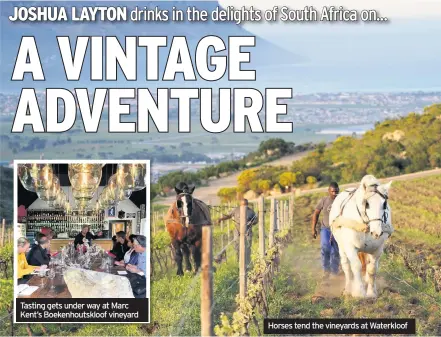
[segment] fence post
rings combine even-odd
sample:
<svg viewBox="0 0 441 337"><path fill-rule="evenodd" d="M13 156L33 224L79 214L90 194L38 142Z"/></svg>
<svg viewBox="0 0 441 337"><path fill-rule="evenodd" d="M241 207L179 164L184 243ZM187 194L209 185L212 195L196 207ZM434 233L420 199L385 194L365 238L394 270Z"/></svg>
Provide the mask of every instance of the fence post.
<svg viewBox="0 0 441 337"><path fill-rule="evenodd" d="M221 249L225 248L224 247L224 223L222 220L221 225ZM222 210L219 215L219 216L223 216L223 209L224 209L222 206L221 210Z"/></svg>
<svg viewBox="0 0 441 337"><path fill-rule="evenodd" d="M284 205L284 218L285 224L284 228L288 228L290 227L289 214L289 207L288 200L285 200Z"/></svg>
<svg viewBox="0 0 441 337"><path fill-rule="evenodd" d="M265 238L264 217L265 213L264 208L264 198L262 195L259 199L259 252L262 259L265 255Z"/></svg>
<svg viewBox="0 0 441 337"><path fill-rule="evenodd" d="M213 325L213 317L212 313L213 299L213 286L212 263L213 258L212 235L212 225L203 226L202 231L202 242L201 285L201 336L214 336Z"/></svg>
<svg viewBox="0 0 441 337"><path fill-rule="evenodd" d="M274 244L274 236L276 225L277 217L277 211L276 213L277 207L277 203L275 198L272 198L271 201L270 220L269 239L269 248L271 248Z"/></svg>
<svg viewBox="0 0 441 337"><path fill-rule="evenodd" d="M246 208L245 201L242 199L240 209L240 233L239 237L240 243L239 257L239 261L240 293L240 298L243 299L245 298L247 290L246 277L247 258L246 235Z"/></svg>
<svg viewBox="0 0 441 337"><path fill-rule="evenodd" d="M291 227L294 226L294 203L295 201L294 196L294 192L293 192L290 197L289 211L290 221L290 225Z"/></svg>
<svg viewBox="0 0 441 337"><path fill-rule="evenodd" d="M283 213L281 207L282 209L282 202L283 201L279 200L277 202L278 207L277 208L278 226L278 230L281 230L283 228L282 215Z"/></svg>
<svg viewBox="0 0 441 337"><path fill-rule="evenodd" d="M5 242L5 228L6 226L5 219L3 219L2 222L1 240L1 246L4 246Z"/></svg>

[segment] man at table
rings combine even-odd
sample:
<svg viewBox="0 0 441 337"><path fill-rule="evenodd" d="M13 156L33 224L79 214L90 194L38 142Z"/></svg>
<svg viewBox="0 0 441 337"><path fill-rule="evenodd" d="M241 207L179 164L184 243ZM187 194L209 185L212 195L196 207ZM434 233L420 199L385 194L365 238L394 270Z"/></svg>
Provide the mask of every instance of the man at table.
<svg viewBox="0 0 441 337"><path fill-rule="evenodd" d="M48 255L47 250L49 247L49 241L48 237L44 235L40 235L37 240L36 244L34 245L33 245L26 258L29 264L34 266L49 265L50 260L50 256Z"/></svg>
<svg viewBox="0 0 441 337"><path fill-rule="evenodd" d="M26 259L25 253L26 253L30 246L30 245L29 241L24 237L22 237L17 240L18 260L17 267L17 271L19 282L24 280L24 278L27 282L27 280L26 276L30 274L35 270L40 270L40 268L44 268L48 266L45 265L41 266L35 266L29 265Z"/></svg>
<svg viewBox="0 0 441 337"><path fill-rule="evenodd" d="M82 231L75 237L74 244L75 248L78 248L79 245L83 245L87 241L90 247L92 243L92 239L94 240L98 238L98 237L102 235L102 232L99 232L98 235L94 235L89 232L90 228L87 224L82 227Z"/></svg>
<svg viewBox="0 0 441 337"><path fill-rule="evenodd" d="M116 256L115 260L118 261L124 260L125 253L130 249L128 245L128 241L126 238L126 234L124 231L120 231L116 233L116 241L117 241L114 247L111 251L111 253L115 254Z"/></svg>
<svg viewBox="0 0 441 337"><path fill-rule="evenodd" d="M129 264L125 267L130 272L135 273L139 275L144 276L146 275L146 265L147 261L146 254L146 237L142 235L137 235L137 236L134 240L133 246L136 253L137 251L138 255L138 260L136 265Z"/></svg>

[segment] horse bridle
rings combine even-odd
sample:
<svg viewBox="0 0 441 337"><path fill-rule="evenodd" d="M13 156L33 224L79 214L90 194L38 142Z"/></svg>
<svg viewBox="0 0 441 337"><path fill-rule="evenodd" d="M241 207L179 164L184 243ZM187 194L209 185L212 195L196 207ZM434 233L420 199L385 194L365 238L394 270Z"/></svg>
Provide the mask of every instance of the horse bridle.
<svg viewBox="0 0 441 337"><path fill-rule="evenodd" d="M381 193L378 189L376 184L367 188L367 192L374 192L369 198L364 198L362 202L363 206L363 214L360 210L356 202L356 207L361 219L362 219L363 223L369 226L370 222L377 221L381 221L382 225L386 224L388 219L387 210L388 203L387 205L388 195ZM385 201L383 205L383 215L381 218L369 219L366 210L368 207L368 199L376 194L380 195ZM358 188L352 191L348 197L343 203L342 208L341 206L340 216L342 216L344 208L346 205L355 194Z"/></svg>
<svg viewBox="0 0 441 337"><path fill-rule="evenodd" d="M192 204L193 206L193 196L192 198L191 193L185 192L181 192L183 193L179 193L176 198L177 199L177 203L176 205L178 209L182 208L183 204L182 205L182 200L181 200L183 196L188 195L191 197ZM188 218L191 216L187 215L179 214L180 218ZM179 213L181 213L180 211Z"/></svg>

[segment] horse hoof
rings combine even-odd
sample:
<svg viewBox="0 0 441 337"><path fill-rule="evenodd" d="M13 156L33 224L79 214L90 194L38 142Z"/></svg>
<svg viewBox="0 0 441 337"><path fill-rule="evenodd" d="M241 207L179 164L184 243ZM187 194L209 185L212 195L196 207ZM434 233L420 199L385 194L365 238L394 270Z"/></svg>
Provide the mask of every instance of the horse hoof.
<svg viewBox="0 0 441 337"><path fill-rule="evenodd" d="M369 292L366 294L366 298L377 298L377 294L373 292Z"/></svg>
<svg viewBox="0 0 441 337"><path fill-rule="evenodd" d="M353 292L352 297L360 299L365 298L366 296L365 294L358 292L355 293L354 294Z"/></svg>
<svg viewBox="0 0 441 337"><path fill-rule="evenodd" d="M177 276L183 276L184 274L184 272L182 271L178 271L177 274Z"/></svg>

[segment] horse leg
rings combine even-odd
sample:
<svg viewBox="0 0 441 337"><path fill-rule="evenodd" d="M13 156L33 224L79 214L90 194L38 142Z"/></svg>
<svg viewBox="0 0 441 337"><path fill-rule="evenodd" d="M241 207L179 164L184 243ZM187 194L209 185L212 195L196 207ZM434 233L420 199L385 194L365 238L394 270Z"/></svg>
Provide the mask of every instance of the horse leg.
<svg viewBox="0 0 441 337"><path fill-rule="evenodd" d="M182 244L182 248L184 260L185 261L186 271L191 271L192 269L192 267L190 261L190 252L189 248L187 244Z"/></svg>
<svg viewBox="0 0 441 337"><path fill-rule="evenodd" d="M342 248L339 249L340 253L340 260L343 272L344 272L345 276L345 288L343 294L346 295L350 295L352 290L352 278L353 280L352 272L350 267L349 260L346 254Z"/></svg>
<svg viewBox="0 0 441 337"><path fill-rule="evenodd" d="M183 255L181 249L181 242L180 242L176 240L173 242L173 246L175 250L175 259L177 266L177 275L180 276L184 275L182 264Z"/></svg>
<svg viewBox="0 0 441 337"><path fill-rule="evenodd" d="M366 283L368 284L366 297L370 297L373 298L377 297L376 280L376 276L378 268L380 255L377 256L373 254L369 254L367 255L368 259L368 262L366 268Z"/></svg>
<svg viewBox="0 0 441 337"><path fill-rule="evenodd" d="M349 258L352 274L353 274L352 291L352 297L364 298L366 295L366 291L363 284L362 277L362 264L355 248L346 251L347 255L348 260Z"/></svg>
<svg viewBox="0 0 441 337"><path fill-rule="evenodd" d="M198 242L197 240L192 248L193 258L195 265L195 272L196 274L201 266L201 241L199 240Z"/></svg>

